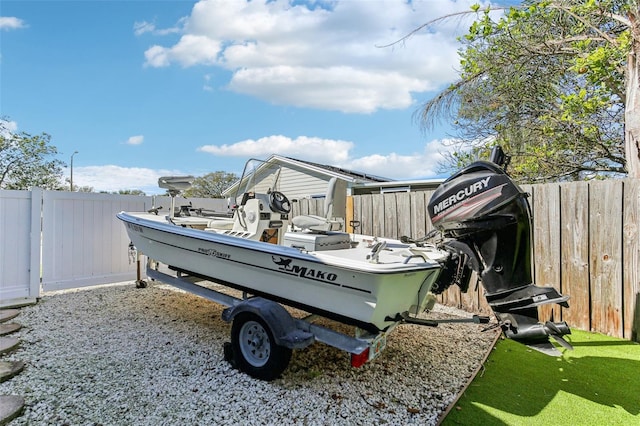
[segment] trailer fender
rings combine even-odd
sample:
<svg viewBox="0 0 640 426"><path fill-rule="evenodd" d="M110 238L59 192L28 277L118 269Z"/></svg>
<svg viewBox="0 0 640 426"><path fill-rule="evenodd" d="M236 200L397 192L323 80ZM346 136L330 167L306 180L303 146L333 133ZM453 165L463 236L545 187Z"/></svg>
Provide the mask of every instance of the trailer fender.
<svg viewBox="0 0 640 426"><path fill-rule="evenodd" d="M259 297L254 297L242 301L235 305L225 309L222 314L222 319L227 322L231 322L239 314L245 312L254 313L263 319L270 328L276 342L276 344L292 349L301 349L307 347L315 341L314 335L297 327L295 319L289 314L283 306L270 300Z"/></svg>

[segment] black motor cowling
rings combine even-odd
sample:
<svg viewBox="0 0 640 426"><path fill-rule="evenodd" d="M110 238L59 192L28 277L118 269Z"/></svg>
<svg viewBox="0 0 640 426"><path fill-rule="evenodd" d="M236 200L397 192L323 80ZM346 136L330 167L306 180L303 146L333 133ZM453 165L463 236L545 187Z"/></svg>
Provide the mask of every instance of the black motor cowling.
<svg viewBox="0 0 640 426"><path fill-rule="evenodd" d="M539 323L537 306L555 302L568 308L568 297L560 295L553 287L539 287L532 284L531 271L531 215L526 193L520 189L498 164L486 161L477 161L448 178L434 193L428 205L429 213L434 227L442 232L444 237L443 248L452 253L449 259L443 266L443 272L434 286L437 291L442 291L454 282L464 291L468 289L470 274L460 274L459 270L469 268L475 270L486 291L485 295L506 336L547 353L559 353L549 342L549 335L566 347L571 347L561 337L571 332L566 323L548 321L544 324ZM492 158L505 158L500 149Z"/></svg>

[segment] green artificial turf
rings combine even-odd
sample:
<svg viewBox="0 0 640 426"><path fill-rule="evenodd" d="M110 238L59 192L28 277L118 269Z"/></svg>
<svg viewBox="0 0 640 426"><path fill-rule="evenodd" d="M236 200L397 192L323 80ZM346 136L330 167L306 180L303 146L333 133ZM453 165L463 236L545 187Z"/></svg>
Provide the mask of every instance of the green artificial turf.
<svg viewBox="0 0 640 426"><path fill-rule="evenodd" d="M573 330L567 339L574 347L573 351L561 349L562 357L550 357L510 340L500 340L477 376L442 423L444 426L461 425L640 425L640 344L599 334Z"/></svg>

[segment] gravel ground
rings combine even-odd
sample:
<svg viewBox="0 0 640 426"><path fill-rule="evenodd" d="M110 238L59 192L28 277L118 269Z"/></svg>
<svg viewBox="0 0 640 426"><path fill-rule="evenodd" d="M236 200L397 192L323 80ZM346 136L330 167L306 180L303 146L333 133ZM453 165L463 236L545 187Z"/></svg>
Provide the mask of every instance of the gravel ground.
<svg viewBox="0 0 640 426"><path fill-rule="evenodd" d="M269 383L256 380L232 368L223 358L223 343L229 340L230 325L220 319L223 306L158 283L146 289L136 289L133 283L46 294L37 305L23 308L17 320L24 326L21 331L12 335L21 339L21 347L3 359L25 361L26 367L21 374L0 385L0 395L22 395L26 401L24 414L10 425L127 425L298 424L311 425L342 424L435 424L478 367L495 339L497 330L482 332L486 325L466 324L442 324L436 328L401 325L389 336L387 348L378 359L358 369L350 367L349 354L319 343L294 352L290 365L281 378ZM437 305L430 318L469 316L461 311Z"/></svg>

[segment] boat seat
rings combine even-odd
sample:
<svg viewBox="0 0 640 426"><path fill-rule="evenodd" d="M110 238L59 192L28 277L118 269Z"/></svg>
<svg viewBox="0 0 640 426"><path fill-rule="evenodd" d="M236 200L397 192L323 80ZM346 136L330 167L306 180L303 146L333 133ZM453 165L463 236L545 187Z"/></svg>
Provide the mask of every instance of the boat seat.
<svg viewBox="0 0 640 426"><path fill-rule="evenodd" d="M301 215L293 218L292 221L295 226L304 230L316 231L320 232L335 231L339 231L342 227L342 223L338 221L334 221L330 220L325 217L314 215Z"/></svg>
<svg viewBox="0 0 640 426"><path fill-rule="evenodd" d="M324 202L324 216L312 215L303 215L295 216L292 220L293 225L303 230L315 231L316 232L339 231L343 228L343 221L332 218L333 200L335 195L337 178L334 177L329 180L327 191Z"/></svg>
<svg viewBox="0 0 640 426"><path fill-rule="evenodd" d="M233 228L234 224L234 220L230 219L215 219L217 220L213 220L209 221L207 228L222 230L230 230Z"/></svg>

